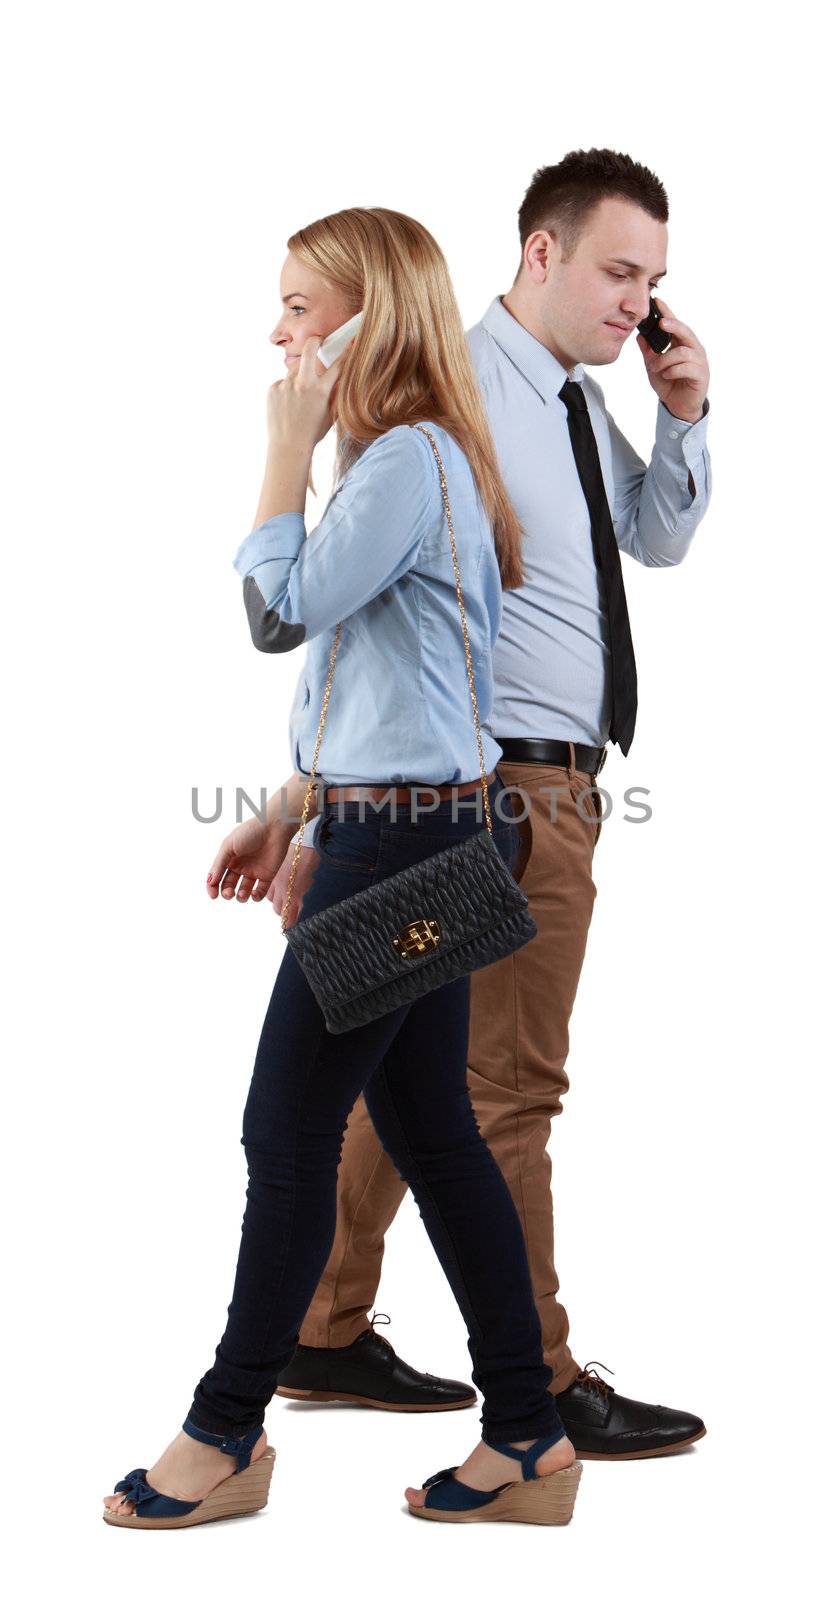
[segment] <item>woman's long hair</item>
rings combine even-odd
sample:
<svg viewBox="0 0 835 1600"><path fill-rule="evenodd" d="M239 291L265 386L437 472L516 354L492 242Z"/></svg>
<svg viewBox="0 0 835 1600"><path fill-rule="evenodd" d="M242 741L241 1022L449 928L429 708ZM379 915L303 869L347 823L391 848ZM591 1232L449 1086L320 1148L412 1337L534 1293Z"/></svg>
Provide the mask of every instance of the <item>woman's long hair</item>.
<svg viewBox="0 0 835 1600"><path fill-rule="evenodd" d="M298 231L287 242L289 251L343 293L353 311L364 310L362 326L346 352L334 397L334 414L339 444L338 473L345 473L368 443L396 426L426 419L434 420L454 437L468 458L485 510L492 523L503 590L516 588L523 582L522 530L500 476L491 433L444 256L431 234L414 218L383 208L350 208L325 217Z"/></svg>

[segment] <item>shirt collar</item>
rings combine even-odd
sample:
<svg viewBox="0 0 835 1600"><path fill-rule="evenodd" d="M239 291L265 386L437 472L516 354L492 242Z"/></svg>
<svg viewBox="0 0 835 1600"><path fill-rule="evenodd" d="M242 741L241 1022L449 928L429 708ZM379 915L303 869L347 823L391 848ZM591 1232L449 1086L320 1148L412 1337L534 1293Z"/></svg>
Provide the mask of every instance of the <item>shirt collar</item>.
<svg viewBox="0 0 835 1600"><path fill-rule="evenodd" d="M552 353L513 317L498 296L492 301L480 324L485 327L511 361L547 404L557 397L568 376L581 383L584 375L582 366L578 363L569 374Z"/></svg>

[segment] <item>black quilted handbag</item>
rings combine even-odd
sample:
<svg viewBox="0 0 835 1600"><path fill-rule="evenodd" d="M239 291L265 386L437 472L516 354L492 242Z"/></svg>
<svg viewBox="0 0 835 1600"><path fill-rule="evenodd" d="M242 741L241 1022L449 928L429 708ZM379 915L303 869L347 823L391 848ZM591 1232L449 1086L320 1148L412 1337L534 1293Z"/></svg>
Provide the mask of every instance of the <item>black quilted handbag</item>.
<svg viewBox="0 0 835 1600"><path fill-rule="evenodd" d="M282 918L282 928L324 1014L328 1032L340 1033L375 1019L468 972L500 960L530 941L538 932L524 896L494 843L475 684L454 532L443 464L432 433L416 424L429 440L439 469L443 502L449 530L480 763L486 827L477 833L289 927L285 925L312 795L341 629L335 630L315 750Z"/></svg>

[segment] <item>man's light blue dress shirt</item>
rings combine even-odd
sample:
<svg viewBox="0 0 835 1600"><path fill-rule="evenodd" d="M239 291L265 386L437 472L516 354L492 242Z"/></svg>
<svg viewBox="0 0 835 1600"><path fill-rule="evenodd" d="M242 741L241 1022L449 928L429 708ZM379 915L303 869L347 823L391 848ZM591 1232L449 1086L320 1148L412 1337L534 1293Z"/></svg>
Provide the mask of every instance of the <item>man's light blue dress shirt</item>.
<svg viewBox="0 0 835 1600"><path fill-rule="evenodd" d="M600 578L594 558L589 515L574 460L560 389L569 375L584 388L619 547L646 566L664 567L681 562L710 500L711 472L706 442L707 410L696 424L681 422L658 401L655 444L646 466L609 416L600 387L578 364L571 373L495 299L468 337L495 443L500 470L524 531L524 584L502 594L493 541L466 457L447 432L431 422L447 474L464 587L488 771L501 759L501 737L557 738L601 747L608 739L611 709L608 632ZM253 640L261 651L285 651L311 641L291 712L290 745L294 769L309 773L335 624L344 624L318 769L332 783L463 782L479 774L449 542L434 458L425 436L400 426L367 447L339 485L307 541L302 513L284 513L270 519L244 539L233 562L241 576Z"/></svg>
<svg viewBox="0 0 835 1600"><path fill-rule="evenodd" d="M338 484L319 523L307 537L302 513L279 513L251 532L241 545L233 562L242 579L253 641L260 650L283 652L310 641L290 718L290 755L295 770L310 773L335 626L343 624L317 771L332 784L447 784L477 779L480 769L452 555L437 465L428 439L413 427L397 426L368 446ZM447 478L481 722L489 722L492 706L492 654L499 628L502 592L493 536L468 460L455 440L435 422L427 422L438 446ZM488 773L501 757L501 749L486 732L482 744Z"/></svg>
<svg viewBox="0 0 835 1600"><path fill-rule="evenodd" d="M521 588L504 592L502 621L494 659L495 696L490 729L495 736L561 739L601 747L608 739L611 711L608 628L601 584L592 546L590 519L571 447L566 408L558 393L569 375L583 385L619 547L646 566L664 567L683 560L710 496L710 464L705 441L707 417L691 425L677 419L658 401L655 444L647 467L607 413L601 388L579 364L570 375L549 351L513 317L497 297L467 337L489 416L501 473L524 530L525 581ZM640 686L640 640L635 640Z"/></svg>

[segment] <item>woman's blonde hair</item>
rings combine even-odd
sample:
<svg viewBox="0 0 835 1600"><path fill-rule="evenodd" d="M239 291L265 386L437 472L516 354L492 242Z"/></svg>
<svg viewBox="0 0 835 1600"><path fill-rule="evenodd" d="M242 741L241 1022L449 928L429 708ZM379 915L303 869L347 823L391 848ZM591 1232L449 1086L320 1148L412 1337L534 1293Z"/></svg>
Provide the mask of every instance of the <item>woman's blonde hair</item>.
<svg viewBox="0 0 835 1600"><path fill-rule="evenodd" d="M431 234L415 218L383 208L350 208L325 217L298 231L287 242L288 251L343 293L353 312L364 310L361 328L346 352L335 393L334 414L339 443L338 472L344 473L366 445L397 425L433 419L455 438L468 459L493 532L503 589L517 588L523 581L522 530L500 476L491 433L444 256Z"/></svg>

